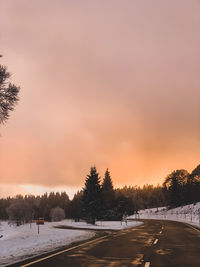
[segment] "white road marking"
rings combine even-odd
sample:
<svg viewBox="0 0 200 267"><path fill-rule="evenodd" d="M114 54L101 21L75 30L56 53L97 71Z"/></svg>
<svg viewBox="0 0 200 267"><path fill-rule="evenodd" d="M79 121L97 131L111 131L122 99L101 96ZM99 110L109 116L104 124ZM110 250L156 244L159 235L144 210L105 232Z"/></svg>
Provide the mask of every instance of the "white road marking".
<svg viewBox="0 0 200 267"><path fill-rule="evenodd" d="M159 239L155 239L154 243L152 244L157 244L158 240Z"/></svg>
<svg viewBox="0 0 200 267"><path fill-rule="evenodd" d="M93 243L96 241L97 241L107 238L107 236L103 236L103 237L98 238L84 243L70 248L66 249L63 250L52 254L48 256L46 256L37 260L30 262L26 264L19 266L21 267L25 267L30 266L34 264L45 260L53 257L60 254L70 251L83 246Z"/></svg>
<svg viewBox="0 0 200 267"><path fill-rule="evenodd" d="M200 229L198 229L194 227L189 224L185 223L185 225L193 229L194 230L198 231L199 233L200 231Z"/></svg>
<svg viewBox="0 0 200 267"><path fill-rule="evenodd" d="M159 234L162 234L162 231L160 231Z"/></svg>
<svg viewBox="0 0 200 267"><path fill-rule="evenodd" d="M162 229L164 229L164 226L162 226Z"/></svg>
<svg viewBox="0 0 200 267"><path fill-rule="evenodd" d="M146 262L145 265L145 267L149 267L150 266L150 262Z"/></svg>

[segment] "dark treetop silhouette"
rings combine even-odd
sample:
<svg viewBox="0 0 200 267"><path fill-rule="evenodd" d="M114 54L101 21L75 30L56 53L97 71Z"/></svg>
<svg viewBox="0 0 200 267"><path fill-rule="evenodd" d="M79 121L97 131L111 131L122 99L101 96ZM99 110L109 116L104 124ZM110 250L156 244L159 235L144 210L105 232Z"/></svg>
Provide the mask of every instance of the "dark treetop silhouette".
<svg viewBox="0 0 200 267"><path fill-rule="evenodd" d="M20 88L10 82L10 78L11 74L7 71L7 67L3 65L0 64L0 124L4 123L9 117L9 114L14 108L19 99L18 96L18 95ZM1 58L3 56L1 55L0 55Z"/></svg>

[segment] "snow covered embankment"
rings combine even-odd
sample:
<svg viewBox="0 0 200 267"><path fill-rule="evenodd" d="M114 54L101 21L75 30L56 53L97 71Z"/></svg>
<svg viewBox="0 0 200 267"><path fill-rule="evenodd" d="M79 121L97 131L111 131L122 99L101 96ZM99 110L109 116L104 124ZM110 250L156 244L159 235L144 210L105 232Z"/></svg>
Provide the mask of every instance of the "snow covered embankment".
<svg viewBox="0 0 200 267"><path fill-rule="evenodd" d="M167 208L166 207L162 207L149 209L141 210L139 211L139 215L140 219L157 219L170 220L183 222L188 223L199 228L200 228L200 202L197 203L183 206L172 209L167 210ZM133 215L128 218L135 218L135 215Z"/></svg>

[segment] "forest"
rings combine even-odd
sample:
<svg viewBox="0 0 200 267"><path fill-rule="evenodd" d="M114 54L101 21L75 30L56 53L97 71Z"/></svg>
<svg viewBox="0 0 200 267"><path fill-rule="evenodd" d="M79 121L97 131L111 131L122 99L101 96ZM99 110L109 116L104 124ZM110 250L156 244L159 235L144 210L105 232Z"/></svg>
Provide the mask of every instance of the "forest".
<svg viewBox="0 0 200 267"><path fill-rule="evenodd" d="M142 187L134 186L125 186L122 188L114 188L110 172L106 170L102 180L95 166L91 168L89 174L86 176L84 188L76 193L71 201L65 191L61 193L57 192L46 193L40 196L29 195L3 198L0 199L0 219L8 219L18 225L25 223L31 222L39 218L43 218L47 221L58 221L65 218L71 218L78 222L81 219L94 224L96 219L105 220L121 220L124 214L130 215L138 212L138 210L149 208L166 206L171 208L200 201L200 164L190 173L183 169L172 171L164 180L163 184L155 186L147 184Z"/></svg>

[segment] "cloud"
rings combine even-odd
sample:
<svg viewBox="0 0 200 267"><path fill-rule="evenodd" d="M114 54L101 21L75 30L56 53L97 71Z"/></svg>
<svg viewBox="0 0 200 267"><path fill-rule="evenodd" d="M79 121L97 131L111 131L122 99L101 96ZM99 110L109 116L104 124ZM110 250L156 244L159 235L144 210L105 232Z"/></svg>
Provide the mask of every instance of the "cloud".
<svg viewBox="0 0 200 267"><path fill-rule="evenodd" d="M199 16L200 4L196 1L134 1L56 1L20 1L5 1L1 4L2 14L0 22L2 62L8 66L13 75L13 80L22 87L20 102L8 123L1 128L0 150L1 182L11 184L32 184L46 187L61 186L70 186L81 187L91 165L96 164L102 175L108 166L111 170L115 185L154 183L161 182L166 174L176 168L187 168L191 170L199 162L199 111L200 84L199 71L200 55Z"/></svg>

